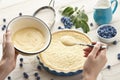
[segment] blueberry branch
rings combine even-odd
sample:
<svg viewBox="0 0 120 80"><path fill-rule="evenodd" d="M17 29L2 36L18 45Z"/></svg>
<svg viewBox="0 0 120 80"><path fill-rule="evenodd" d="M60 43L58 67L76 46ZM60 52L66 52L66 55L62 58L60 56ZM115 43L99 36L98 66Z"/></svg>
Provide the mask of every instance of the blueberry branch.
<svg viewBox="0 0 120 80"><path fill-rule="evenodd" d="M62 14L63 16L68 17L69 17L71 21L75 27L76 28L82 28L85 33L89 32L90 31L89 27L87 23L88 21L88 17L86 13L85 15L84 8L83 10L78 9L78 7L72 8L74 7L67 7L63 10ZM82 8L84 7L80 8L82 9Z"/></svg>

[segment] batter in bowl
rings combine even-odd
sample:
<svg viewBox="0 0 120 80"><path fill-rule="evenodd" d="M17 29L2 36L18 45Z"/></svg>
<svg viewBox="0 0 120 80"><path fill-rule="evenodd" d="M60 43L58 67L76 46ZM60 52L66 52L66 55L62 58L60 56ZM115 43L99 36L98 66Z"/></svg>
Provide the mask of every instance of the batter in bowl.
<svg viewBox="0 0 120 80"><path fill-rule="evenodd" d="M44 37L41 31L40 30L33 27L28 27L23 29L22 29L15 32L12 37L12 40L15 46L19 49L26 52L35 52L41 49L45 42Z"/></svg>

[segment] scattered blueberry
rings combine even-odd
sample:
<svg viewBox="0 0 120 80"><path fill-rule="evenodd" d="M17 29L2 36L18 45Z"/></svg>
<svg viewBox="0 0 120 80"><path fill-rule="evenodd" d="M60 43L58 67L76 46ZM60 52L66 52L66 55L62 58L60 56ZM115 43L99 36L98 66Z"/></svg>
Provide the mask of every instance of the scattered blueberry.
<svg viewBox="0 0 120 80"><path fill-rule="evenodd" d="M64 25L66 29L67 28L70 29L73 25L73 23L70 18L71 17L63 17L62 16L61 21Z"/></svg>
<svg viewBox="0 0 120 80"><path fill-rule="evenodd" d="M34 76L37 77L38 77L38 73L34 73Z"/></svg>
<svg viewBox="0 0 120 80"><path fill-rule="evenodd" d="M3 22L6 22L6 20L7 19L3 18Z"/></svg>
<svg viewBox="0 0 120 80"><path fill-rule="evenodd" d="M19 13L19 16L22 16L22 13Z"/></svg>
<svg viewBox="0 0 120 80"><path fill-rule="evenodd" d="M116 29L114 27L110 26L102 26L104 27L100 27L97 32L99 35L100 36L107 39L114 37L117 33Z"/></svg>
<svg viewBox="0 0 120 80"><path fill-rule="evenodd" d="M20 62L23 62L23 58L20 58Z"/></svg>
<svg viewBox="0 0 120 80"><path fill-rule="evenodd" d="M116 39L115 42L114 40L112 44L116 45L117 43Z"/></svg>
<svg viewBox="0 0 120 80"><path fill-rule="evenodd" d="M120 53L118 53L118 56L120 56Z"/></svg>
<svg viewBox="0 0 120 80"><path fill-rule="evenodd" d="M21 63L18 65L21 67L23 67L23 64Z"/></svg>
<svg viewBox="0 0 120 80"><path fill-rule="evenodd" d="M23 74L24 78L28 79L29 77L29 76L25 71Z"/></svg>
<svg viewBox="0 0 120 80"><path fill-rule="evenodd" d="M39 75L37 78L36 76L36 80L40 80L40 79Z"/></svg>
<svg viewBox="0 0 120 80"><path fill-rule="evenodd" d="M11 78L12 77L8 76L8 80L11 80Z"/></svg>
<svg viewBox="0 0 120 80"><path fill-rule="evenodd" d="M120 60L120 53L118 53L118 54L117 57L118 55L118 60Z"/></svg>
<svg viewBox="0 0 120 80"><path fill-rule="evenodd" d="M108 64L107 69L110 69L112 67L109 65Z"/></svg>
<svg viewBox="0 0 120 80"><path fill-rule="evenodd" d="M41 70L42 69L40 65L38 65L37 68L39 70Z"/></svg>
<svg viewBox="0 0 120 80"><path fill-rule="evenodd" d="M3 25L4 28L6 28L6 25Z"/></svg>
<svg viewBox="0 0 120 80"><path fill-rule="evenodd" d="M1 28L3 32L5 29L4 27Z"/></svg>
<svg viewBox="0 0 120 80"><path fill-rule="evenodd" d="M93 25L93 23L90 23L91 28Z"/></svg>
<svg viewBox="0 0 120 80"><path fill-rule="evenodd" d="M59 25L58 29L62 29L61 25L60 27Z"/></svg>
<svg viewBox="0 0 120 80"><path fill-rule="evenodd" d="M3 32L6 28L6 25L2 25L4 26L1 28Z"/></svg>

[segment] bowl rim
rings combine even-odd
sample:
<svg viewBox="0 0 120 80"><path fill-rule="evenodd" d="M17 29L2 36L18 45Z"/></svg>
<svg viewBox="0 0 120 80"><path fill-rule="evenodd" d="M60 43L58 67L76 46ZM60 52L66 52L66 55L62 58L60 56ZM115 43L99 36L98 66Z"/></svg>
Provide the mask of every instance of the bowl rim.
<svg viewBox="0 0 120 80"><path fill-rule="evenodd" d="M12 19L8 24L6 28L6 31L9 30L9 25L15 20L19 18L33 18L33 19L38 21L42 23L44 26L45 24L45 27L47 30L49 34L49 41L47 45L45 46L43 46L45 47L35 52L27 52L22 50L18 48L14 45L14 48L19 52L24 55L24 54L27 55L31 55L38 54L42 52L48 48L51 42L52 35L50 30L48 26L45 22L38 18L34 16L26 15L21 15L23 16L19 16Z"/></svg>
<svg viewBox="0 0 120 80"><path fill-rule="evenodd" d="M85 35L90 41L91 43L92 41L92 39L85 33L76 29L63 29L56 31L52 33L52 35L60 32L70 31L79 33Z"/></svg>
<svg viewBox="0 0 120 80"><path fill-rule="evenodd" d="M114 37L108 38L101 37L98 33L98 31L101 27L108 26L113 27L116 31L117 32L117 30L113 25L109 24L103 24L99 26L98 27L96 31L98 37L105 40L110 40L115 38L117 34L118 33L116 33Z"/></svg>

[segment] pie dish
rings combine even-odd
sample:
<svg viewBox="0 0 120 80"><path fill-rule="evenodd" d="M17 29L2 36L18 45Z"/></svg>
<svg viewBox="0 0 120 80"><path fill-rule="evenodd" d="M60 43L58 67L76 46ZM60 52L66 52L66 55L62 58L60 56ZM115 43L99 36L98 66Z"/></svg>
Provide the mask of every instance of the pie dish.
<svg viewBox="0 0 120 80"><path fill-rule="evenodd" d="M89 37L85 34L78 31L72 30L61 30L63 31L59 31L52 34L52 38L50 46L43 52L38 55L40 64L42 65L44 69L51 73L56 74L54 75L65 76L71 76L82 72L84 63L86 59L84 56L84 53L83 49L87 47L85 46L78 45L68 46L64 45L61 41L61 37L66 36L71 36L75 38L77 42L79 42L87 44L91 44L91 41Z"/></svg>

